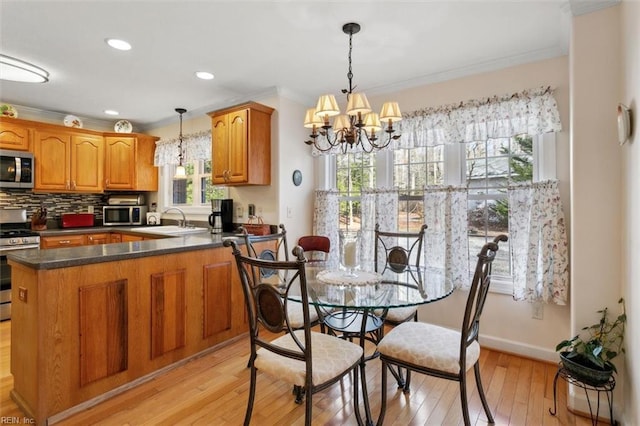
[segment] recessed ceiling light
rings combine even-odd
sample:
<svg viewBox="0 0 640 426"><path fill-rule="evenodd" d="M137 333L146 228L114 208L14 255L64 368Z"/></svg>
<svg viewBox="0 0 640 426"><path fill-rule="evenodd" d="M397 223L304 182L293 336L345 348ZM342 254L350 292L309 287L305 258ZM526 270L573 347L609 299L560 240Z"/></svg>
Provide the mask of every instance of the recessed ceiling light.
<svg viewBox="0 0 640 426"><path fill-rule="evenodd" d="M0 54L0 79L5 80L18 82L41 83L48 81L49 73L45 70L32 64L23 61L15 58Z"/></svg>
<svg viewBox="0 0 640 426"><path fill-rule="evenodd" d="M115 116L119 115L119 112L114 110L110 110L108 109L103 112L107 115Z"/></svg>
<svg viewBox="0 0 640 426"><path fill-rule="evenodd" d="M199 71L194 74L199 78L205 80L210 80L214 78L214 75L211 73L203 71Z"/></svg>
<svg viewBox="0 0 640 426"><path fill-rule="evenodd" d="M131 49L132 47L129 43L123 40L117 39L109 38L105 40L108 45L115 49L120 50L126 51Z"/></svg>

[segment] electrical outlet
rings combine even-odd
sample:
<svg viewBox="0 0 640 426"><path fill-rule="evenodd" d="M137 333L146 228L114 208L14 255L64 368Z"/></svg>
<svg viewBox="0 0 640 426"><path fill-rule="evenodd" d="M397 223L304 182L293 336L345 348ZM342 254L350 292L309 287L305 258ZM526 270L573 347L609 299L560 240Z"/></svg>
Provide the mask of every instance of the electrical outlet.
<svg viewBox="0 0 640 426"><path fill-rule="evenodd" d="M94 212L94 206L88 206L88 210L87 208L88 213L93 214Z"/></svg>
<svg viewBox="0 0 640 426"><path fill-rule="evenodd" d="M291 218L293 217L292 208L289 206L287 206L287 218Z"/></svg>
<svg viewBox="0 0 640 426"><path fill-rule="evenodd" d="M536 301L532 303L532 318L535 319L542 320L543 318L543 303L540 301Z"/></svg>
<svg viewBox="0 0 640 426"><path fill-rule="evenodd" d="M239 218L243 218L244 215L244 211L242 206L237 206L236 209L236 217Z"/></svg>
<svg viewBox="0 0 640 426"><path fill-rule="evenodd" d="M27 288L23 287L19 287L18 290L18 299L26 303L27 301L28 292Z"/></svg>

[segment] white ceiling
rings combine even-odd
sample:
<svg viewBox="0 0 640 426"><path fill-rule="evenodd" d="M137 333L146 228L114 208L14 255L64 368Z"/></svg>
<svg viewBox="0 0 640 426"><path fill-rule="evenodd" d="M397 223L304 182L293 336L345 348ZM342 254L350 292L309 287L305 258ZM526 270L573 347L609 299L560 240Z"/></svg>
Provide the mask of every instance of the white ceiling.
<svg viewBox="0 0 640 426"><path fill-rule="evenodd" d="M348 36L341 31L345 22L358 22L363 29L353 37L353 63L354 83L361 90L374 94L566 54L571 11L567 2L559 0L529 1L341 1L157 1L62 1L0 0L0 53L28 61L50 71L50 81L41 85L0 81L0 98L3 102L92 119L107 120L128 119L138 128L148 128L177 118L174 108L185 107L190 113L209 111L277 88L288 96L310 105L323 93L338 93L347 86ZM110 37L125 39L132 44L133 50L125 52L110 49L103 40ZM200 81L193 75L198 69L215 73L215 80ZM104 109L117 109L121 115L115 119L104 116Z"/></svg>

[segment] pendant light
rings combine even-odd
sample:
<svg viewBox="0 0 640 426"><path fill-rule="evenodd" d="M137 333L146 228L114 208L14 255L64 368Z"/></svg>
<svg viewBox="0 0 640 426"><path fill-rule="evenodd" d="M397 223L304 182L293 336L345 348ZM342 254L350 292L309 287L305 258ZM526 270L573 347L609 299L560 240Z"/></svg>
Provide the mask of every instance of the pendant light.
<svg viewBox="0 0 640 426"><path fill-rule="evenodd" d="M179 144L179 164L176 168L175 172L174 179L187 179L185 166L183 164L183 145L182 122L182 116L187 110L183 108L175 108L175 110L180 116Z"/></svg>

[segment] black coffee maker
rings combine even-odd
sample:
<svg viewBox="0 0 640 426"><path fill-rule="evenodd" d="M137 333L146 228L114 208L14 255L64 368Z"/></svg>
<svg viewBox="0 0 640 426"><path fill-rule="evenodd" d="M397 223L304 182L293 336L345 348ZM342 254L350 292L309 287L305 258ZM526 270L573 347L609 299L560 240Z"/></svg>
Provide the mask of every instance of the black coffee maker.
<svg viewBox="0 0 640 426"><path fill-rule="evenodd" d="M211 233L215 234L225 232L234 232L233 217L233 199L212 199L212 212L209 217L208 220L211 227Z"/></svg>

